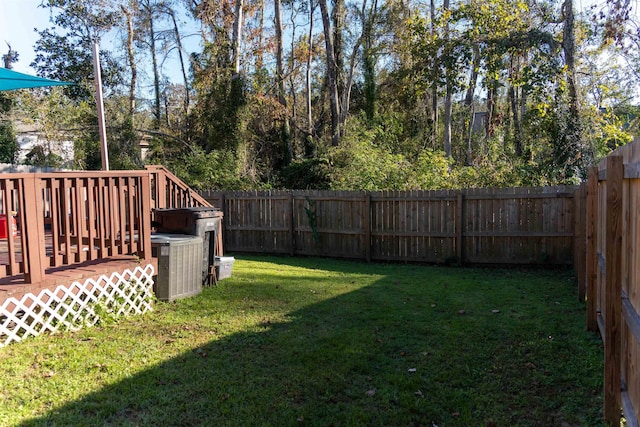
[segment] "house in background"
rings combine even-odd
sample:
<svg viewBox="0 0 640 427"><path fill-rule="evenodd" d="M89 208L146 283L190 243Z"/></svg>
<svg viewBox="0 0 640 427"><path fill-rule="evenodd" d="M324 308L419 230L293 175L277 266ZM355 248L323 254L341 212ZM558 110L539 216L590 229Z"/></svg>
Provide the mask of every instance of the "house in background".
<svg viewBox="0 0 640 427"><path fill-rule="evenodd" d="M27 124L16 121L15 130L16 139L19 148L16 157L16 164L21 165L27 163L35 163L37 166L38 161L34 162L38 158L42 159L46 156L55 156L59 161L57 166L64 168L71 168L74 158L74 146L73 141L67 140L61 141L51 140L47 138L45 134L39 126L35 124ZM30 156L32 160L27 162Z"/></svg>

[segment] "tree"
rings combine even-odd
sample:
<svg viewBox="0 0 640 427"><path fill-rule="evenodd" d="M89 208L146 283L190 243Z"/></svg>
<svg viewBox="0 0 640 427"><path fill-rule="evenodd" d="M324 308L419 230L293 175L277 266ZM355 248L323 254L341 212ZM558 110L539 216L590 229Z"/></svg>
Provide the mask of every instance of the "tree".
<svg viewBox="0 0 640 427"><path fill-rule="evenodd" d="M562 44L564 53L566 68L566 78L568 94L568 105L569 103L566 131L558 151L560 159L565 159L566 166L566 178L572 178L578 175L580 163L580 147L582 136L582 126L580 120L580 105L578 91L578 84L576 76L575 51L574 19L573 0L564 0L562 7L564 20L563 39Z"/></svg>
<svg viewBox="0 0 640 427"><path fill-rule="evenodd" d="M0 92L0 163L15 163L19 147L16 138L12 121L9 118L9 114L14 105L14 101L13 97L5 92Z"/></svg>
<svg viewBox="0 0 640 427"><path fill-rule="evenodd" d="M8 117L14 104L14 99L12 95L4 92L0 92L0 163L15 163L17 154L19 147L16 138L12 121ZM7 54L2 55L5 68L12 69L12 64L18 61L19 54L11 48L11 45L7 43L8 49Z"/></svg>
<svg viewBox="0 0 640 427"><path fill-rule="evenodd" d="M137 72L137 64L135 59L134 44L135 31L134 30L134 13L136 13L137 5L132 1L129 8L121 5L122 12L126 19L127 37L126 42L127 58L131 72L131 76L129 88L129 114L132 119L135 113L136 107L136 94Z"/></svg>
<svg viewBox="0 0 640 427"><path fill-rule="evenodd" d="M39 38L34 47L37 53L31 66L35 68L40 75L54 79L73 82L77 85L69 86L64 91L75 100L87 100L93 97L93 88L91 78L93 71L92 49L93 43L99 41L103 35L110 31L118 20L118 11L101 8L98 4L77 0L45 0L42 5L52 10L51 21L54 27L38 31ZM108 91L122 83L122 69L109 51L100 50L104 89Z"/></svg>
<svg viewBox="0 0 640 427"><path fill-rule="evenodd" d="M277 98L282 107L285 116L282 122L281 133L281 137L284 156L284 166L288 165L291 161L292 157L291 134L289 120L287 116L287 100L285 94L284 54L284 46L282 22L281 0L274 0L274 20L276 43L276 72Z"/></svg>
<svg viewBox="0 0 640 427"><path fill-rule="evenodd" d="M329 16L327 4L326 0L317 0L320 7L323 25L325 41L326 69L328 83L331 117L331 142L334 147L340 145L340 107L338 87L338 67L335 53L334 36Z"/></svg>

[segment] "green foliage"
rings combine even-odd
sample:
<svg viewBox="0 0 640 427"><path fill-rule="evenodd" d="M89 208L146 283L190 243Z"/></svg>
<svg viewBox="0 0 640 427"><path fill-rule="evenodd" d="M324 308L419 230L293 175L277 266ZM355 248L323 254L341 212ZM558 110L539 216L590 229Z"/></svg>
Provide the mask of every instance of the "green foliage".
<svg viewBox="0 0 640 427"><path fill-rule="evenodd" d="M139 169L143 166L140 156L140 138L139 133L134 130L133 125L133 117L126 116L121 126L116 126L110 127L109 144L108 143L110 168L118 170L135 169Z"/></svg>
<svg viewBox="0 0 640 427"><path fill-rule="evenodd" d="M78 0L44 0L42 6L51 10L52 16L51 20L54 27L38 31L39 38L35 46L36 56L31 66L38 70L40 75L58 80L74 82L76 85L65 87L65 93L74 100L91 100L93 95L92 83L93 67L93 44L102 35L112 29L117 20L118 15L112 10L107 9L103 3ZM109 51L100 51L102 75L102 79L105 89L114 88L122 82L122 67Z"/></svg>
<svg viewBox="0 0 640 427"><path fill-rule="evenodd" d="M19 148L16 139L15 131L11 122L0 122L0 163L15 163L16 159L17 152Z"/></svg>
<svg viewBox="0 0 640 427"><path fill-rule="evenodd" d="M0 163L15 163L18 149L19 149L16 138L14 127L12 121L8 120L9 114L16 103L13 96L8 94L5 92L0 92Z"/></svg>
<svg viewBox="0 0 640 427"><path fill-rule="evenodd" d="M384 141L375 140L379 134L374 130L360 129L354 129L356 120L352 120L349 126L351 129L348 133L348 137L344 138L341 146L335 148L329 152L329 158L332 166L331 175L331 188L343 190L357 189L362 190L395 189L403 188L406 184L407 173L410 169L410 164L402 154L393 154L384 148Z"/></svg>
<svg viewBox="0 0 640 427"><path fill-rule="evenodd" d="M140 168L138 142L152 140L152 162L164 164L197 188L324 188L372 190L556 184L577 182L588 165L639 132L631 94L637 77L618 61L603 61L604 55L624 55L633 64L640 56L632 45L626 51L594 45L604 29L578 20L575 26L577 75L582 79L582 120L574 120L576 108L568 95L567 60L563 54L564 23L559 4L516 0L470 0L436 8L433 15L424 5L389 0L346 9L348 25L333 32L339 39L343 66L338 72L342 110L342 146L331 148L330 113L322 27L314 25L309 43L308 24L299 18L315 5L285 3L285 38L292 41L285 49L285 94L280 94L274 68L265 57L272 36L255 9L246 10L239 69L235 70L233 46L234 10L182 2L163 2L154 21L158 44L156 54L164 54L165 68L181 51L169 12L184 16L202 28L202 51L190 54L190 72L177 85L160 65L161 120L140 97L132 114L129 107L127 66L114 61L121 47L116 40L112 52L101 51L111 166L115 169ZM126 30L119 6L140 7L145 2L89 2L78 0L47 0L41 3L51 11L51 28L40 30L35 65L41 75L81 83L63 93L52 91L20 106L20 120L45 126L48 140L74 139L76 168L98 169L101 163L92 93L91 45L94 40ZM149 27L136 21L134 55L139 64L137 86L145 87L150 74L143 64L148 54ZM444 94L452 91L451 158L444 156ZM474 113L487 113L484 129L470 129ZM29 162L56 163L44 153L33 153ZM12 146L8 145L0 157L11 158ZM310 112L307 118L307 77L309 82ZM10 129L4 128L2 139L12 140ZM584 139L575 140L584 127Z"/></svg>
<svg viewBox="0 0 640 427"><path fill-rule="evenodd" d="M25 164L40 167L47 167L58 168L62 167L64 162L62 157L55 153L50 151L43 145L35 145L26 155Z"/></svg>
<svg viewBox="0 0 640 427"><path fill-rule="evenodd" d="M330 188L330 178L331 168L328 159L320 157L314 157L314 158L295 160L282 170L282 181L283 187L290 189L317 189L321 190Z"/></svg>
<svg viewBox="0 0 640 427"><path fill-rule="evenodd" d="M631 123L629 122L623 122L623 117L628 120L632 118L628 115L619 117L613 110L609 109L602 111L597 111L593 109L588 111L589 123L586 134L586 138L590 144L593 151L593 157L598 160L604 157L617 148L632 141L633 135L627 129Z"/></svg>
<svg viewBox="0 0 640 427"><path fill-rule="evenodd" d="M194 58L197 62L198 67L194 75L194 85L198 95L195 107L192 112L190 122L194 124L189 130L189 139L196 142L207 152L218 149L228 149L236 151L241 141L240 135L247 122L242 120L247 102L246 95L247 91L245 78L241 76L232 76L230 67L219 67L217 54L220 48L217 44L209 43L202 54Z"/></svg>
<svg viewBox="0 0 640 427"><path fill-rule="evenodd" d="M253 187L252 183L240 174L238 157L230 150L215 150L207 153L202 149L198 147L193 147L192 151L186 151L175 159L165 162L169 169L193 188L201 190L206 189L245 189Z"/></svg>
<svg viewBox="0 0 640 427"><path fill-rule="evenodd" d="M101 169L101 153L97 128L96 110L90 101L72 101L61 87L47 89L20 91L16 97L17 108L22 112L17 116L22 123L35 127L44 141L41 147L34 150L29 161L32 164L55 166L61 166L58 156L51 156L57 151L55 145L63 141L71 140L74 146L73 159L73 164L64 164L65 168L88 169Z"/></svg>

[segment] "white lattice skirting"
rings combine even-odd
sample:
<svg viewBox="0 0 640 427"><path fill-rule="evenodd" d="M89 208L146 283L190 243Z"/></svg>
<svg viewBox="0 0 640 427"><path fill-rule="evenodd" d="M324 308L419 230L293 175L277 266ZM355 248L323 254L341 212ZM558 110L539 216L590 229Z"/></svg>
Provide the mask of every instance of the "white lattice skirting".
<svg viewBox="0 0 640 427"><path fill-rule="evenodd" d="M67 286L59 286L54 290L43 289L38 295L28 294L19 299L10 297L0 307L0 347L49 331L54 332L60 330L77 330L83 327L95 325L101 318L110 318L135 314L141 314L152 309L153 295L153 281L154 267L150 264L143 267L137 267L132 271L128 269L121 273L113 273L109 276L103 275L96 279L88 279L83 283L75 282Z"/></svg>

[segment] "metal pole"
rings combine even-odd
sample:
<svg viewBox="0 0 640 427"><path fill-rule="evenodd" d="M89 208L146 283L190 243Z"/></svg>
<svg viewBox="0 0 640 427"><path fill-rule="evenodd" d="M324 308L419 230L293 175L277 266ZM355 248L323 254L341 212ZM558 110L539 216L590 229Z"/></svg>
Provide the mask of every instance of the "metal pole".
<svg viewBox="0 0 640 427"><path fill-rule="evenodd" d="M96 97L99 131L101 150L102 170L109 171L109 162L107 144L104 111L102 88L101 70L99 56L99 48L97 43L94 43L93 48L94 70L94 82Z"/></svg>

